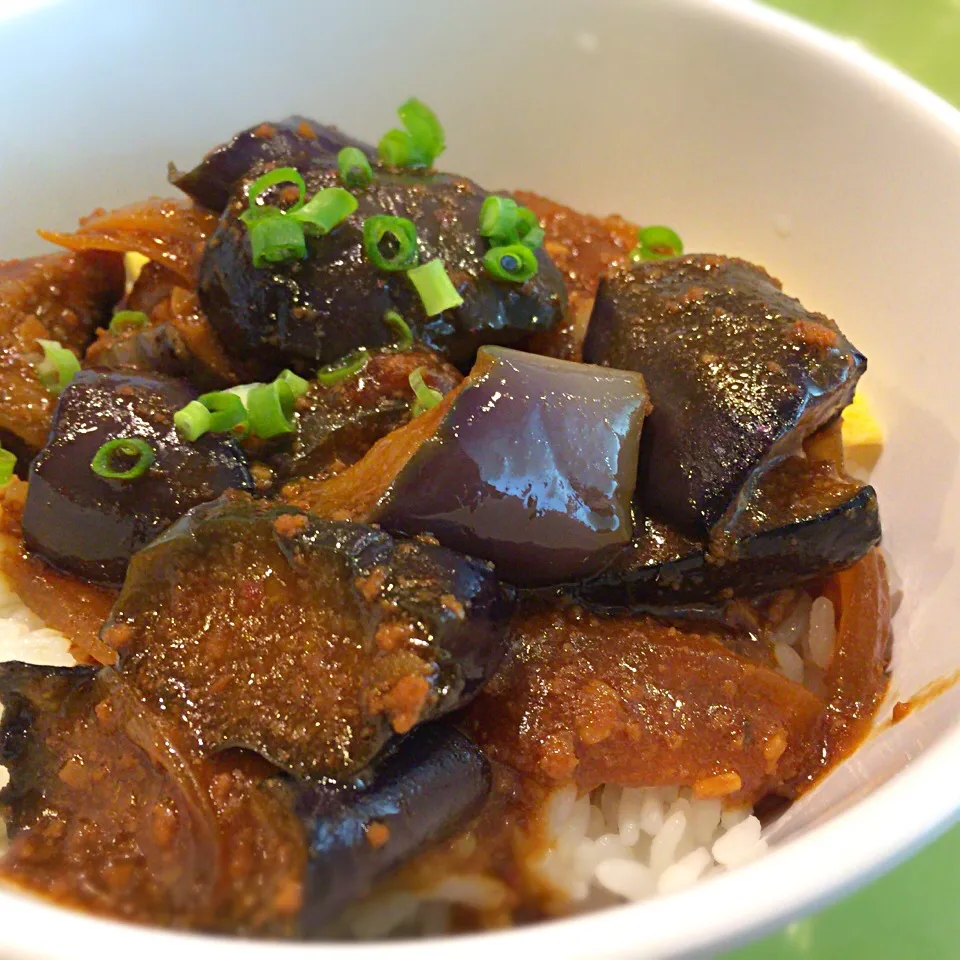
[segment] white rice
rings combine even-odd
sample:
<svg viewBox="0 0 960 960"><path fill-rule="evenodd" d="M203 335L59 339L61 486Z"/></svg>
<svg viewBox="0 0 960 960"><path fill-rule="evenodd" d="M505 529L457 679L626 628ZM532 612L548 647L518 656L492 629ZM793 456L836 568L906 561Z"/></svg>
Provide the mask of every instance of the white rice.
<svg viewBox="0 0 960 960"><path fill-rule="evenodd" d="M572 784L552 794L544 812L550 844L528 867L534 876L555 892L558 910L575 911L678 892L703 879L761 856L767 849L760 822L749 808L724 808L719 799L695 799L689 789L676 787L624 788L607 785L579 798ZM461 906L492 912L506 902L509 891L497 880L487 876L466 874L445 877L431 888L414 891L385 890L348 909L331 933L362 939L378 939L390 936L439 934L449 928L452 907ZM790 679L817 688L834 652L834 608L827 598L812 599L802 592L767 639L776 669ZM49 665L74 665L67 640L30 611L0 575L0 661L13 659ZM5 843L5 830L0 822L0 850ZM0 784L6 781L6 771L0 768Z"/></svg>

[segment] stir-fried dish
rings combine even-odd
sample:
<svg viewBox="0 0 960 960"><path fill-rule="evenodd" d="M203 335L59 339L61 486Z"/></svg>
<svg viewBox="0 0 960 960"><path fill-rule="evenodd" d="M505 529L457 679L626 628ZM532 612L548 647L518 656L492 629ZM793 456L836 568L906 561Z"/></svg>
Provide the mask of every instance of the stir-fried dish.
<svg viewBox="0 0 960 960"><path fill-rule="evenodd" d="M435 169L445 133L430 109L411 99L376 148L300 116L247 129L170 181L185 197L92 212L73 233L40 232L66 252L0 264L0 423L4 578L16 598L69 641L76 666L0 664L0 758L11 776L0 797L10 839L0 875L61 904L149 924L261 936L344 936L343 918L386 896L443 900L452 929L504 926L580 908L558 879L569 860L621 896L630 843L647 830L650 875L663 891L668 863L690 861L693 878L735 860L716 837L752 812L760 819L796 797L864 739L886 686L889 605L875 490L846 474L840 421L867 363L831 318L807 310L760 266L719 254L686 254L673 230L584 215L533 194L489 193L469 179ZM580 853L562 852L562 799L584 815ZM688 851L659 839L678 810L693 827ZM602 870L600 848L620 851Z"/></svg>

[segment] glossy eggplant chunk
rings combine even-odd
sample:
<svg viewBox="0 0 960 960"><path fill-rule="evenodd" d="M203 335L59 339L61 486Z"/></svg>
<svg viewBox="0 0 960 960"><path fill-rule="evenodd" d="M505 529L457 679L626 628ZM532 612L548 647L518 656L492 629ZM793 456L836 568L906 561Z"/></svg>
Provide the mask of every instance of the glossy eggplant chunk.
<svg viewBox="0 0 960 960"><path fill-rule="evenodd" d="M414 348L403 352L382 352L373 354L360 373L332 385L326 385L314 380L305 396L297 403L297 431L287 447L266 458L281 483L299 477L324 477L340 471L356 462L383 436L409 422L413 414L415 399L408 377L419 368L426 385L445 395L462 381L460 373L431 350Z"/></svg>
<svg viewBox="0 0 960 960"><path fill-rule="evenodd" d="M475 369L436 430L405 465L371 515L383 528L408 534L429 532L446 546L493 561L501 577L523 586L563 583L593 574L630 540L632 532L631 506L642 423L649 404L641 376L494 347L482 349Z"/></svg>
<svg viewBox="0 0 960 960"><path fill-rule="evenodd" d="M301 923L304 936L316 936L347 904L367 894L377 882L427 846L447 838L479 811L491 787L490 767L483 754L467 736L444 724L428 724L415 731L379 762L367 781L352 785L301 783L296 808L305 823L309 848Z"/></svg>
<svg viewBox="0 0 960 960"><path fill-rule="evenodd" d="M23 519L24 543L55 567L92 581L120 585L131 556L192 507L219 496L225 489L253 489L245 456L233 442L221 436L207 435L190 444L180 439L173 424L173 414L197 395L193 389L183 382L155 376L92 369L80 371L61 394L49 440L32 465ZM117 438L141 438L153 448L155 460L146 472L132 480L106 479L93 471L91 464L101 445Z"/></svg>
<svg viewBox="0 0 960 960"><path fill-rule="evenodd" d="M234 753L203 759L174 718L148 709L128 684L112 670L64 669L5 662L0 665L0 759L11 776L0 794L0 805L11 839L0 865L0 877L61 904L124 920L176 928L290 937L297 930L300 904L291 894L302 887L306 857L305 832L273 767L252 754Z"/></svg>
<svg viewBox="0 0 960 960"><path fill-rule="evenodd" d="M421 541L400 542L375 527L315 519L298 510L234 495L196 509L135 557L102 639L118 650L121 671L150 703L178 713L207 751L245 746L295 775L338 776L366 767L392 739L467 702L494 672L505 650L507 622L514 606L511 591L499 584L489 565Z"/></svg>
<svg viewBox="0 0 960 960"><path fill-rule="evenodd" d="M654 408L645 429L637 496L645 513L697 538L722 521L726 525L732 519L761 469L798 449L802 440L847 406L867 362L828 317L808 311L761 268L741 260L703 254L645 263L601 280L584 348L584 361L639 371L644 375Z"/></svg>
<svg viewBox="0 0 960 960"><path fill-rule="evenodd" d="M308 258L268 267L254 268L247 228L238 218L247 206L243 189L236 191L207 247L201 267L199 290L202 306L225 346L241 358L257 354L277 367L288 364L305 372L336 361L360 347L372 349L390 345L397 334L382 320L388 308L397 310L412 328L415 338L463 370L468 369L480 344L509 344L537 331L548 329L563 314L566 298L562 277L543 248L537 250L538 273L524 284L495 279L482 266L487 244L478 231L480 209L487 193L469 180L445 173L376 171L371 186L355 193L360 205L354 214L324 237L307 239ZM383 214L408 218L416 225L420 263L440 258L464 303L430 318L405 271L380 271L362 249L362 224L367 217ZM319 163L302 170L310 197L323 188L342 186L335 164Z"/></svg>
<svg viewBox="0 0 960 960"><path fill-rule="evenodd" d="M303 167L319 157L335 157L342 148L349 146L360 148L373 160L377 154L375 148L345 134L334 126L324 125L300 116L292 116L278 122L266 122L240 132L229 141L208 152L197 166L184 173L171 166L169 181L203 206L218 212L223 211L237 185L258 164L274 162L281 166Z"/></svg>
<svg viewBox="0 0 960 960"><path fill-rule="evenodd" d="M648 519L638 524L632 543L600 576L578 587L578 597L589 604L617 611L682 604L723 602L731 597L760 596L850 567L882 539L879 513L875 489L837 474L829 463L811 464L800 458L791 458L763 478L728 535L711 545L681 535L663 523Z"/></svg>

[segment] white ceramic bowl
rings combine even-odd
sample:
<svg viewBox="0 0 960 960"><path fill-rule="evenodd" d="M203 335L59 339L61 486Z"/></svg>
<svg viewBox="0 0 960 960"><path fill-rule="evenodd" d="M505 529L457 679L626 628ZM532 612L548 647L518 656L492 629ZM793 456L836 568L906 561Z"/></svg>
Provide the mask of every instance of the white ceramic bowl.
<svg viewBox="0 0 960 960"><path fill-rule="evenodd" d="M958 235L960 227L960 113L854 46L756 6L707 0L416 0L412 2L199 0L61 0L34 8L20 0L0 13L1 257L37 252L36 225L65 228L94 205L114 205L165 189L165 162L190 163L211 145L252 122L303 111L371 138L391 124L395 105L412 92L431 102L446 123L450 148L444 163L493 187L528 186L579 207L675 225L691 249L732 253L762 262L808 305L834 316L871 359L864 389L888 429L889 441L877 473L887 545L903 581L905 599L897 616L891 702L960 667L960 633L954 626L960 589L959 386L952 363L960 354ZM0 954L18 958L66 958L88 949L110 956L191 960L297 957L390 960L539 956L551 958L673 957L712 951L779 924L847 890L903 857L954 819L960 806L958 698L949 694L874 740L772 830L775 849L761 861L678 895L533 928L448 942L361 946L271 945L161 933L82 917L12 893L0 893Z"/></svg>

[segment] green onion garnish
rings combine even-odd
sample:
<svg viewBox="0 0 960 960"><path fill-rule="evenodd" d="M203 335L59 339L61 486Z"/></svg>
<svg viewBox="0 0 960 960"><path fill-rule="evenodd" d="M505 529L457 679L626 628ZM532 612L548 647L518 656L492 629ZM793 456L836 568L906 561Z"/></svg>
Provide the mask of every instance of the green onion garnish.
<svg viewBox="0 0 960 960"><path fill-rule="evenodd" d="M519 241L529 248L534 249L538 248L543 242L545 234L535 214L528 207L520 206L518 209L517 230Z"/></svg>
<svg viewBox="0 0 960 960"><path fill-rule="evenodd" d="M445 136L443 128L433 111L418 99L410 98L398 110L398 114L406 130L394 129L385 134L378 145L378 155L383 162L393 167L432 167L436 159L445 150Z"/></svg>
<svg viewBox="0 0 960 960"><path fill-rule="evenodd" d="M406 218L383 215L374 215L366 219L363 224L363 238L364 248L369 259L381 270L394 271L404 270L416 265L419 259L416 228L412 221Z"/></svg>
<svg viewBox="0 0 960 960"><path fill-rule="evenodd" d="M0 488L6 487L12 478L14 473L17 458L12 452L5 450L0 447Z"/></svg>
<svg viewBox="0 0 960 960"><path fill-rule="evenodd" d="M291 388L284 382L278 379L266 384L258 384L251 389L247 396L247 407L250 431L256 436L265 440L279 435L293 432L295 428L293 417L294 397Z"/></svg>
<svg viewBox="0 0 960 960"><path fill-rule="evenodd" d="M363 151L355 147L345 147L338 154L337 159L340 176L346 186L353 188L363 188L371 183L373 176L372 169L368 159Z"/></svg>
<svg viewBox="0 0 960 960"><path fill-rule="evenodd" d="M667 258L681 255L684 249L682 241L678 234L669 227L661 225L653 225L638 231L638 245L630 251L629 256L632 261L636 262Z"/></svg>
<svg viewBox="0 0 960 960"><path fill-rule="evenodd" d="M210 430L211 413L204 405L197 400L193 400L175 413L173 418L175 427L180 437L188 442L193 442Z"/></svg>
<svg viewBox="0 0 960 960"><path fill-rule="evenodd" d="M254 267L261 267L268 264L280 263L290 259L303 259L308 255L303 225L278 211L275 215L263 216L248 224Z"/></svg>
<svg viewBox="0 0 960 960"><path fill-rule="evenodd" d="M116 438L103 444L94 455L90 465L92 472L105 479L128 480L138 478L146 472L156 459L155 449L147 442L139 438ZM124 467L124 463L133 459L129 466Z"/></svg>
<svg viewBox="0 0 960 960"><path fill-rule="evenodd" d="M459 307L464 301L447 274L443 260L435 259L406 272L408 277L419 294L426 316L434 316L448 309Z"/></svg>
<svg viewBox="0 0 960 960"><path fill-rule="evenodd" d="M149 317L142 311L123 310L115 313L112 318L109 325L109 332L117 334L131 328L145 326L149 321Z"/></svg>
<svg viewBox="0 0 960 960"><path fill-rule="evenodd" d="M537 273L538 264L535 254L525 244L510 244L512 245L491 247L484 256L483 261L485 267L490 274L499 279L523 284Z"/></svg>
<svg viewBox="0 0 960 960"><path fill-rule="evenodd" d="M398 333L398 339L395 344L398 350L403 351L409 350L415 341L410 327L399 313L394 310L387 310L384 316L384 322Z"/></svg>
<svg viewBox="0 0 960 960"><path fill-rule="evenodd" d="M249 186L247 196L249 209L240 214L240 219L245 223L249 224L264 216L272 216L271 211L292 213L301 208L305 201L306 187L303 177L295 167L281 167L270 171L258 178ZM281 183L291 183L298 187L298 198L296 202L284 211L270 205L260 204L259 199L268 189Z"/></svg>
<svg viewBox="0 0 960 960"><path fill-rule="evenodd" d="M333 386L359 373L366 365L371 357L366 349L362 348L344 357L339 361L322 367L317 371L316 378L317 382L324 386Z"/></svg>
<svg viewBox="0 0 960 960"><path fill-rule="evenodd" d="M63 347L57 341L42 339L37 340L44 353L44 358L36 367L37 373L41 381L48 391L54 394L58 394L63 390L80 368L79 360L70 350Z"/></svg>
<svg viewBox="0 0 960 960"><path fill-rule="evenodd" d="M428 387L424 381L423 376L424 367L419 367L410 373L408 381L414 393L415 401L411 409L411 415L415 417L437 405L443 398L443 394L438 390Z"/></svg>
<svg viewBox="0 0 960 960"><path fill-rule="evenodd" d="M518 205L512 198L490 195L483 202L480 213L479 226L480 235L488 238L504 238L517 237Z"/></svg>
<svg viewBox="0 0 960 960"><path fill-rule="evenodd" d="M309 387L309 382L305 379L297 375L292 371L288 369L284 369L276 379L286 384L290 388L295 400L306 394Z"/></svg>
<svg viewBox="0 0 960 960"><path fill-rule="evenodd" d="M200 396L197 401L211 414L206 430L212 433L225 433L234 430L234 428L245 424L248 418L246 408L243 401L238 395L225 391L214 391Z"/></svg>
<svg viewBox="0 0 960 960"><path fill-rule="evenodd" d="M357 209L358 204L356 198L344 188L331 187L320 190L304 205L295 210L287 211L287 215L303 225L304 230L311 235L322 236L328 233Z"/></svg>

